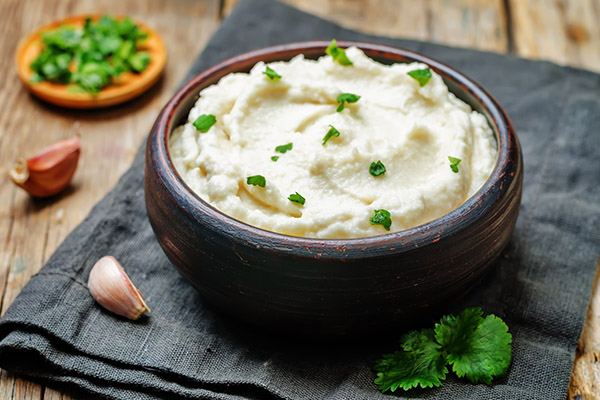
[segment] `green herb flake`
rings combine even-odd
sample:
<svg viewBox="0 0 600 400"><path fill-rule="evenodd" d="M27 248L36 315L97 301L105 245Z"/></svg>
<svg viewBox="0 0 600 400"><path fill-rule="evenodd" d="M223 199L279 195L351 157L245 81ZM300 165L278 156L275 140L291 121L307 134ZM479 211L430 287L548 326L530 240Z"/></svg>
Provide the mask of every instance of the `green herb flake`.
<svg viewBox="0 0 600 400"><path fill-rule="evenodd" d="M266 180L264 176L260 175L255 175L253 176L249 176L246 181L248 185L252 185L262 187L264 188L266 185Z"/></svg>
<svg viewBox="0 0 600 400"><path fill-rule="evenodd" d="M447 365L451 365L453 370L459 378L466 377L470 382L491 384L493 379L505 374L511 362L511 349L512 336L508 331L507 325L495 315L489 315L484 318L481 308L474 307L465 309L457 315L445 315L433 328L409 332L401 337L402 350L386 355L375 363L374 369L377 373L376 383L382 392L389 390L393 392L399 387L406 390L419 386L423 388L439 386L448 372Z"/></svg>
<svg viewBox="0 0 600 400"><path fill-rule="evenodd" d="M340 132L334 127L331 125L329 125L330 129L329 130L324 137L323 140L322 144L324 145L328 142L330 138L334 137L338 137L340 136Z"/></svg>
<svg viewBox="0 0 600 400"><path fill-rule="evenodd" d="M134 71L139 73L146 69L149 64L151 60L150 54L144 51L140 51L130 56L127 60L129 64Z"/></svg>
<svg viewBox="0 0 600 400"><path fill-rule="evenodd" d="M386 170L386 169L384 165L381 161L376 161L378 162L372 162L369 169L370 174L375 177L385 174Z"/></svg>
<svg viewBox="0 0 600 400"><path fill-rule="evenodd" d="M193 122L193 126L199 131L203 133L206 133L216 122L216 118L214 115L210 114L202 114Z"/></svg>
<svg viewBox="0 0 600 400"><path fill-rule="evenodd" d="M262 72L271 80L276 81L281 79L282 77L274 70L268 66L266 66L266 70Z"/></svg>
<svg viewBox="0 0 600 400"><path fill-rule="evenodd" d="M47 81L66 85L74 84L83 91L90 94L97 94L123 72L128 71L139 73L146 69L151 60L150 53L138 49L137 42L143 39L147 36L128 18L120 20L103 15L97 22L93 22L90 17L86 19L83 27L65 25L43 32L41 36L44 47L39 56L29 65L33 73L33 78L36 82Z"/></svg>
<svg viewBox="0 0 600 400"><path fill-rule="evenodd" d="M275 147L275 151L283 154L287 152L288 151L292 150L293 146L293 143L287 143L289 144L282 145Z"/></svg>
<svg viewBox="0 0 600 400"><path fill-rule="evenodd" d="M278 161L279 157L280 156L273 156L272 155L271 160L274 162Z"/></svg>
<svg viewBox="0 0 600 400"><path fill-rule="evenodd" d="M370 223L373 225L381 225L388 231L389 231L392 223L391 216L390 212L384 209L379 209L381 210L374 210L374 214L370 217Z"/></svg>
<svg viewBox="0 0 600 400"><path fill-rule="evenodd" d="M450 156L448 156L448 158L450 162L450 167L451 169L454 173L458 173L459 172L458 165L461 161L461 159Z"/></svg>
<svg viewBox="0 0 600 400"><path fill-rule="evenodd" d="M432 75L430 68L426 68L424 69L419 69L408 72L407 74L417 81L421 87L425 86L429 81L431 79Z"/></svg>
<svg viewBox="0 0 600 400"><path fill-rule="evenodd" d="M304 205L305 203L305 198L302 196L297 192L295 194L291 194L288 198L291 202L300 203L298 204Z"/></svg>
<svg viewBox="0 0 600 400"><path fill-rule="evenodd" d="M332 57L334 61L338 62L338 63L343 66L354 65L349 59L346 54L345 50L338 47L335 39L334 38L326 49L326 53Z"/></svg>
<svg viewBox="0 0 600 400"><path fill-rule="evenodd" d="M349 93L342 93L337 97L337 101L339 104L336 110L337 112L341 112L344 108L346 103L355 103L362 97L357 95Z"/></svg>

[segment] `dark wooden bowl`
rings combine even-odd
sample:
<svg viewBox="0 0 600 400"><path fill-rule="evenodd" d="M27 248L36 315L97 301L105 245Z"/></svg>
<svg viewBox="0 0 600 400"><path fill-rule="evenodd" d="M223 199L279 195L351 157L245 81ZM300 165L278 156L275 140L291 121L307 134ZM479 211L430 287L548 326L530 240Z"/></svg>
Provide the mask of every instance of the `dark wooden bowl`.
<svg viewBox="0 0 600 400"><path fill-rule="evenodd" d="M442 76L453 93L486 116L497 137L499 157L490 178L477 193L452 212L428 223L408 230L379 236L353 239L312 239L279 234L248 225L223 214L192 192L176 172L169 156L168 143L172 130L184 122L201 89L215 83L226 74L248 70L259 61L288 60L301 53L310 59L324 55L328 42L304 42L276 46L243 54L223 62L198 75L178 91L158 116L147 142L145 166L145 198L149 219L159 242L169 259L206 299L220 308L256 324L299 333L321 334L354 334L395 325L428 306L438 304L460 295L477 283L508 242L518 215L522 185L522 157L519 143L509 119L497 102L481 86L447 65L407 50L369 43L337 42L342 47L354 45L362 49L369 57L386 64L418 61L427 64Z"/></svg>

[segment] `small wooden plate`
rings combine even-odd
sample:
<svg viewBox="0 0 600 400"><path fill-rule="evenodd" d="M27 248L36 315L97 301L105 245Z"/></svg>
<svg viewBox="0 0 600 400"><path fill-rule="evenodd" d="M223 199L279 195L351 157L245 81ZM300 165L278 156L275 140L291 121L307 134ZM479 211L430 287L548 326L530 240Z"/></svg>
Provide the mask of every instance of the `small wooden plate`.
<svg viewBox="0 0 600 400"><path fill-rule="evenodd" d="M29 66L41 52L43 47L41 36L43 32L60 27L62 25L83 26L86 18L90 17L94 21L99 19L101 15L83 15L69 17L43 26L20 42L16 52L16 62L19 77L28 89L36 96L48 102L61 106L72 108L84 109L105 107L121 103L131 99L141 94L150 88L158 79L163 71L166 64L167 54L166 48L158 33L143 24L133 21L138 25L142 32L147 33L148 37L141 43L140 49L148 52L151 56L151 61L145 70L138 74L129 72L123 73L109 85L102 89L99 94L75 93L67 90L68 84L58 84L45 81L37 83L29 82L33 73Z"/></svg>

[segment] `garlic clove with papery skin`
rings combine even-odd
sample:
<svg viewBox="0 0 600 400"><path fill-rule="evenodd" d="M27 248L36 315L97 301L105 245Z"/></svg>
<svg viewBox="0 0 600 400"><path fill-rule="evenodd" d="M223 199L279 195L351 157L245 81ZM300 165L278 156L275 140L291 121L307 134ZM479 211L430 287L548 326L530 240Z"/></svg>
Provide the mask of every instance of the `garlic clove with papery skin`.
<svg viewBox="0 0 600 400"><path fill-rule="evenodd" d="M76 169L80 153L80 140L76 137L71 139L60 141L46 148L32 158L17 160L9 171L9 175L13 182L31 194L36 197L47 197L58 193L64 189L71 181Z"/></svg>
<svg viewBox="0 0 600 400"><path fill-rule="evenodd" d="M88 281L88 287L92 296L100 305L116 314L120 315L133 320L137 319L143 314L150 311L141 294L133 284L118 261L113 256L106 256L98 260L91 270Z"/></svg>

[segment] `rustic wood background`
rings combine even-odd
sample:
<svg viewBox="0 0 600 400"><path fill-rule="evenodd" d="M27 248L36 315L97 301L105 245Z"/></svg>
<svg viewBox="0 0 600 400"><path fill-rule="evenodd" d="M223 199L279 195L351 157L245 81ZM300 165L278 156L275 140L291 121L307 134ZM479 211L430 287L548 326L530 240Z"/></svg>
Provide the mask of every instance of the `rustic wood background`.
<svg viewBox="0 0 600 400"><path fill-rule="evenodd" d="M86 215L94 204L104 196L130 164L138 147L144 139L158 113L207 41L236 4L234 0L0 0L0 84L0 212L0 314L4 313L31 276L37 272L64 238ZM297 7L348 27L375 34L416 39L555 61L600 72L600 0L354 0L283 0ZM169 59L164 76L154 88L142 97L119 107L98 111L71 111L44 104L31 96L17 78L13 57L18 41L38 26L69 15L91 12L130 15L159 31L168 45ZM46 200L33 199L12 184L6 173L13 160L20 156L30 156L51 143L73 136L78 131L82 136L82 153L78 170L71 186L59 196ZM569 400L600 399L600 292L595 288L577 351L569 392ZM77 399L86 398L26 381L0 369L0 399Z"/></svg>

